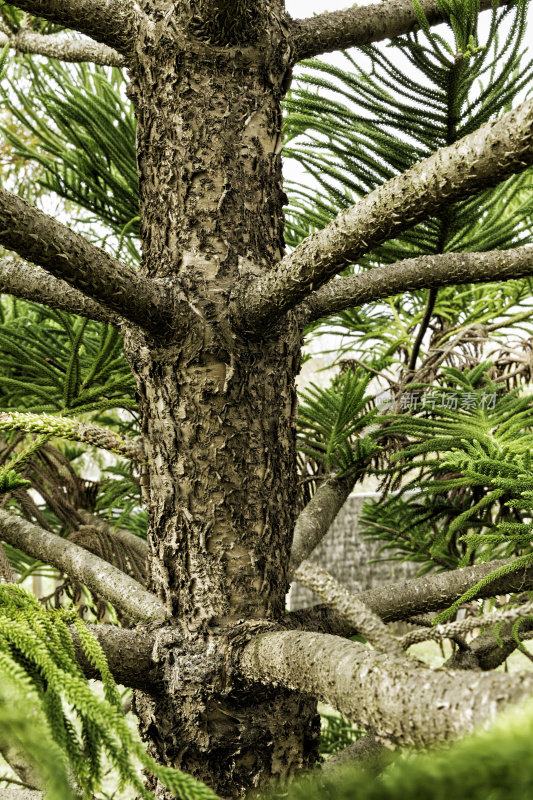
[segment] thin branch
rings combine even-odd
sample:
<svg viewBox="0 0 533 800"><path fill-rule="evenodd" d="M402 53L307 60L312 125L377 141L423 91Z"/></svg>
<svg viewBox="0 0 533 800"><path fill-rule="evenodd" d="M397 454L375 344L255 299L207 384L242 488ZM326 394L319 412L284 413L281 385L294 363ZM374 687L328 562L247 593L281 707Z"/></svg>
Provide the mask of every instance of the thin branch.
<svg viewBox="0 0 533 800"><path fill-rule="evenodd" d="M405 620L417 614L441 610L451 604L476 583L495 570L511 562L507 560L497 560L455 570L436 574L428 574L421 577L389 584L360 593L357 597L385 622ZM357 632L353 625L348 624L341 615L321 605L308 610L291 612L284 617L284 625L289 628L298 627L308 630L330 632L340 636L350 636ZM482 598L527 590L533 588L533 568L510 573L490 582L480 590L478 597Z"/></svg>
<svg viewBox="0 0 533 800"><path fill-rule="evenodd" d="M457 650L448 660L444 666L453 669L479 669L485 671L496 669L517 649L518 644L512 632L513 623L508 622L498 632L498 639L496 638L494 630L482 633L469 643L468 651ZM533 623L530 618L524 620L520 630L520 640L532 638Z"/></svg>
<svg viewBox="0 0 533 800"><path fill-rule="evenodd" d="M94 527L100 530L104 533L115 539L126 547L133 549L140 558L147 562L148 558L148 546L146 541L139 536L133 534L126 530L116 528L111 525L101 518L94 515L84 509L78 508L76 512L85 525Z"/></svg>
<svg viewBox="0 0 533 800"><path fill-rule="evenodd" d="M119 327L125 321L116 314L72 287L64 281L49 274L43 270L32 266L14 258L1 258L0 263L0 293L6 293L16 297L41 304Z"/></svg>
<svg viewBox="0 0 533 800"><path fill-rule="evenodd" d="M139 24L138 12L131 0L13 0L11 4L31 14L48 20L84 34L126 55L133 52Z"/></svg>
<svg viewBox="0 0 533 800"><path fill-rule="evenodd" d="M167 291L153 282L141 277L133 270L101 249L90 243L87 239L10 192L0 189L0 244L16 252L25 259L42 267L55 276L117 313L140 325L160 332L171 321L171 309Z"/></svg>
<svg viewBox="0 0 533 800"><path fill-rule="evenodd" d="M144 459L144 449L140 440L129 440L123 439L113 432L92 424L81 422L65 417L59 417L47 414L40 414L0 411L0 430L20 430L32 433L46 434L91 445L137 461Z"/></svg>
<svg viewBox="0 0 533 800"><path fill-rule="evenodd" d="M390 751L377 739L373 733L368 733L328 759L321 766L321 771L329 773L340 768L350 765L361 767L372 774L377 775L386 767L389 762Z"/></svg>
<svg viewBox="0 0 533 800"><path fill-rule="evenodd" d="M155 666L152 660L152 652L155 641L155 628L140 626L130 629L120 628L113 625L90 625L90 630L98 640L105 654L111 672L116 681L122 685L141 690L154 689L158 681L154 670ZM85 656L76 630L71 627L71 632L78 662L87 678L100 679L100 674Z"/></svg>
<svg viewBox="0 0 533 800"><path fill-rule="evenodd" d="M257 636L245 646L237 660L237 668L247 680L268 685L272 684L308 694L332 706L358 725L372 729L378 736L401 745L427 745L433 742L450 740L471 731L479 724L494 717L504 706L522 701L533 693L533 677L531 673L515 674L472 672L434 671L424 665L402 657L386 656L361 644L325 634L291 631L267 633Z"/></svg>
<svg viewBox="0 0 533 800"><path fill-rule="evenodd" d="M401 657L403 653L402 647L397 639L393 636L379 616L377 615L355 595L351 593L344 587L327 571L309 561L304 561L295 572L294 579L321 597L331 609L337 612L353 626L378 650Z"/></svg>
<svg viewBox="0 0 533 800"><path fill-rule="evenodd" d="M442 286L495 281L502 281L533 275L533 248L527 246L501 251L450 253L406 259L352 276L332 280L311 295L304 303L307 310L306 321L313 321L341 311L409 291L427 287L434 289Z"/></svg>
<svg viewBox="0 0 533 800"><path fill-rule="evenodd" d="M308 237L269 272L252 280L246 287L237 286L235 300L235 317L241 328L250 332L263 330L337 273L380 244L392 238L454 202L496 184L510 175L520 172L533 163L533 99L497 119L490 121L452 145L442 149L384 184L339 215L322 230Z"/></svg>
<svg viewBox="0 0 533 800"><path fill-rule="evenodd" d="M289 566L290 575L292 575L299 565L310 556L313 551L327 533L332 523L347 499L357 478L357 473L345 474L341 476L332 475L323 482L299 515L295 526Z"/></svg>
<svg viewBox="0 0 533 800"><path fill-rule="evenodd" d="M112 604L130 618L137 620L163 620L167 614L165 607L154 595L147 591L137 582L115 567L84 549L19 517L0 509L0 538L31 556L60 570L80 582Z"/></svg>
<svg viewBox="0 0 533 800"><path fill-rule="evenodd" d="M419 26L412 0L388 0L388 3L380 3L364 6L357 6L333 12L325 12L314 17L294 20L292 27L294 47L293 54L294 62L324 53L364 45L405 34ZM434 0L420 0L420 4L431 26L443 22L443 16ZM490 0L481 0L481 10L492 8Z"/></svg>
<svg viewBox="0 0 533 800"><path fill-rule="evenodd" d="M97 64L120 67L125 66L126 61L123 55L107 45L98 43L92 40L84 40L65 34L54 34L44 35L21 27L16 33L0 33L0 47L8 43L12 49L25 54L35 54L57 59L66 62L89 62Z"/></svg>

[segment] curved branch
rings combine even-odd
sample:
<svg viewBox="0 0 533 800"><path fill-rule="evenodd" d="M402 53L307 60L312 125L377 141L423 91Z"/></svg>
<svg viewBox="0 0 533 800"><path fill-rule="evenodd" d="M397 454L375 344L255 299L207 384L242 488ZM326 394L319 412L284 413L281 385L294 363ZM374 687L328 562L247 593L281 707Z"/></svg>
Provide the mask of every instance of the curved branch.
<svg viewBox="0 0 533 800"><path fill-rule="evenodd" d="M115 567L84 549L56 535L34 525L21 518L0 509L0 538L31 556L53 566L82 583L105 599L129 617L136 620L163 620L167 615L165 607L154 595L147 591L137 582Z"/></svg>
<svg viewBox="0 0 533 800"><path fill-rule="evenodd" d="M133 270L98 247L90 243L87 239L10 192L0 189L0 244L16 252L25 259L42 267L50 273L115 312L144 328L148 327L159 332L171 323L171 310L167 292L152 281L142 278Z"/></svg>
<svg viewBox="0 0 533 800"><path fill-rule="evenodd" d="M428 574L421 577L389 584L362 592L356 596L386 622L404 620L421 613L440 610L447 607L471 587L490 573L510 562L505 560L497 560L437 574ZM323 606L316 606L312 609L288 613L283 620L285 626L334 633L339 636L349 636L356 633L354 626L347 623L343 617ZM510 573L489 583L480 590L478 596L483 598L504 594L523 591L533 588L533 568Z"/></svg>
<svg viewBox="0 0 533 800"><path fill-rule="evenodd" d="M142 442L137 440L127 440L123 439L113 432L92 424L81 422L65 417L59 417L47 414L40 414L0 411L0 430L19 430L33 433L48 434L69 440L73 440L101 448L133 460L141 460L145 457Z"/></svg>
<svg viewBox="0 0 533 800"><path fill-rule="evenodd" d="M412 0L388 0L388 2L362 6L357 6L333 12L325 12L314 17L294 20L292 29L294 45L293 58L294 62L324 53L372 43L407 33L419 25ZM434 0L418 0L430 25L435 25L443 22L444 18ZM481 10L491 8L491 0L482 0L480 4Z"/></svg>
<svg viewBox="0 0 533 800"><path fill-rule="evenodd" d="M451 253L407 259L349 277L332 280L315 292L304 302L307 309L306 321L313 321L334 313L405 292L423 288L437 288L443 286L494 281L502 281L533 275L533 248L527 246L502 251Z"/></svg>
<svg viewBox="0 0 533 800"><path fill-rule="evenodd" d="M72 287L64 281L49 274L43 270L12 258L2 258L0 262L0 293L6 293L22 299L41 304L92 319L118 327L124 320L116 314Z"/></svg>
<svg viewBox="0 0 533 800"><path fill-rule="evenodd" d="M533 693L533 675L529 673L519 674L435 671L417 662L411 663L403 657L387 656L362 645L325 634L292 631L260 634L244 647L238 659L237 669L250 681L279 685L289 689L303 692L331 705L347 717L363 727L371 729L379 736L402 745L425 745L458 737L473 730L475 726L494 717L505 706L525 699Z"/></svg>
<svg viewBox="0 0 533 800"><path fill-rule="evenodd" d="M235 300L237 324L247 331L261 331L340 271L376 246L390 239L453 202L496 184L510 175L522 171L533 163L533 99L497 119L489 122L449 147L444 148L390 180L349 208L342 212L322 230L308 237L269 272L251 281L245 289L238 287Z"/></svg>
<svg viewBox="0 0 533 800"><path fill-rule="evenodd" d="M98 640L104 652L111 672L116 682L128 687L142 690L153 689L157 681L152 658L152 652L155 641L156 632L153 628L141 626L130 629L126 629L111 625L90 625L90 630ZM73 639L77 660L87 678L100 679L100 674L87 659L84 653L75 628L70 628Z"/></svg>
<svg viewBox="0 0 533 800"><path fill-rule="evenodd" d="M12 49L25 54L35 54L57 59L66 62L90 62L95 64L121 67L126 65L125 57L114 49L104 44L97 43L91 40L81 40L65 34L55 34L43 35L28 29L21 28L17 31L9 34L5 32L0 33L0 47L8 43Z"/></svg>
<svg viewBox="0 0 533 800"><path fill-rule="evenodd" d="M84 34L99 42L109 46L126 55L133 52L139 24L138 14L131 0L11 0L12 5L28 13L48 20Z"/></svg>

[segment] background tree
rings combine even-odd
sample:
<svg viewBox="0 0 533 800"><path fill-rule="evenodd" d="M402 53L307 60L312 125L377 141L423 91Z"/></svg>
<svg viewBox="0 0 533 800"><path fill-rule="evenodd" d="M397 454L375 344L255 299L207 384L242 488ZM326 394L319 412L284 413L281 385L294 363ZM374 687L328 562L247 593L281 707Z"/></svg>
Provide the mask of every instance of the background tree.
<svg viewBox="0 0 533 800"><path fill-rule="evenodd" d="M16 157L0 195L2 245L13 254L0 263L0 288L15 299L2 304L2 449L0 535L6 546L5 575L29 573L40 561L66 576L61 592L76 601L85 586L97 617L113 608L122 627L93 626L99 646L72 617L46 616L11 590L5 591L4 668L34 688L54 738L67 754L79 792L96 790L100 752L118 753L105 728L112 720L130 755L141 753L127 736L112 678L135 689L133 708L154 763L141 756L152 773L143 789L117 754L119 773L143 796L213 796L208 789L161 765L181 768L227 798L314 764L318 750L317 698L330 703L359 725L400 746L451 739L533 691L531 676L487 671L520 643L516 627L531 611L523 599L489 617L415 634L453 638L461 643L456 666L482 669L434 673L404 654L414 637L398 640L384 623L432 611L452 613L459 600L526 590L531 582L529 533L531 404L516 392L492 408L480 403L496 383L530 377L516 353L502 354L491 369L476 361L475 347L491 333L525 325L529 316L530 230L531 100L512 107L528 88L532 69L520 55L527 17L524 3L495 9L482 41L476 5L396 2L292 20L279 2L198 0L187 4L23 0L3 9L2 35L7 48L60 60L12 62L16 82L5 82L5 136ZM423 503L400 497L368 512L370 532L388 529L412 556L446 571L355 598L307 559L361 475L373 469L408 481L414 465L421 472ZM308 392L300 413L300 476L297 471L295 386L303 332L332 316L362 353L327 389ZM322 195L294 194L288 224L289 254L284 254L281 170L281 101L290 87L292 67L308 57L356 45L361 51L347 72L317 63L287 99L290 148L322 185ZM369 382L373 376L393 386L393 412L422 385L440 388L434 408L378 416ZM68 227L22 198L29 163L43 190L56 192L70 214ZM125 459L107 468L109 480L83 481L77 465L85 446L107 449ZM285 593L291 576L313 588L328 604L305 613L284 614ZM104 676L108 705L92 713L76 657L87 675ZM409 66L408 79L375 42L391 37ZM473 397L469 409L451 408L448 398L458 387ZM497 623L500 634L464 642L463 633ZM82 727L78 740L60 702L76 706ZM452 35L438 36L431 26L448 20ZM78 630L78 650L69 642L68 621Z"/></svg>

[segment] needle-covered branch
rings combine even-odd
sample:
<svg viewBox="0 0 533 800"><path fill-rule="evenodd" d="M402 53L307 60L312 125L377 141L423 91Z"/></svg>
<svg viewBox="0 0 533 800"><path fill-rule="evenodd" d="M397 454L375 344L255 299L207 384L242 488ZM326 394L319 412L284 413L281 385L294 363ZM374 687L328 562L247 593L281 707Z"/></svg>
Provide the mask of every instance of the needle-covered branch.
<svg viewBox="0 0 533 800"><path fill-rule="evenodd" d="M18 298L34 302L118 327L123 322L122 318L102 305L71 286L63 280L55 277L42 270L18 260L11 258L2 258L0 262L0 293L6 293Z"/></svg>
<svg viewBox="0 0 533 800"><path fill-rule="evenodd" d="M137 620L163 620L166 616L166 609L160 601L137 582L115 567L84 549L19 517L0 509L0 539L21 550L30 556L54 567L85 585L130 618Z"/></svg>
<svg viewBox="0 0 533 800"><path fill-rule="evenodd" d="M379 616L374 613L357 595L352 594L344 587L327 571L309 561L304 561L295 572L294 578L302 585L321 597L331 609L335 611L356 628L358 633L363 635L377 650L394 654L399 657L402 655L402 648L399 642L391 633Z"/></svg>
<svg viewBox="0 0 533 800"><path fill-rule="evenodd" d="M410 663L406 658L383 654L360 644L329 635L297 631L262 633L245 646L238 660L238 668L246 679L268 685L274 684L306 693L332 706L358 725L371 729L379 736L401 745L423 745L453 739L473 730L475 726L494 718L505 706L522 701L533 693L533 677L532 673L516 674L472 672L435 671L417 662Z"/></svg>
<svg viewBox="0 0 533 800"><path fill-rule="evenodd" d="M253 280L244 288L237 288L236 307L237 324L247 331L261 331L339 272L378 245L394 237L454 202L496 184L512 174L520 172L533 163L533 99L497 119L489 122L449 147L444 148L387 182L341 213L322 230L308 237L269 272Z"/></svg>
<svg viewBox="0 0 533 800"><path fill-rule="evenodd" d="M127 440L110 431L93 424L81 422L65 417L59 417L47 414L37 414L22 412L14 412L0 411L0 430L19 430L33 433L46 434L91 445L117 454L138 461L144 458L142 442L135 440Z"/></svg>
<svg viewBox="0 0 533 800"><path fill-rule="evenodd" d="M41 17L55 23L84 34L126 55L133 51L139 23L138 14L131 0L13 0L12 5L35 16Z"/></svg>
<svg viewBox="0 0 533 800"><path fill-rule="evenodd" d="M64 62L90 62L94 64L120 67L125 65L125 57L107 45L90 40L82 40L63 33L44 35L28 29L22 28L15 32L0 32L0 47L9 44L12 49L24 54L34 54L57 59Z"/></svg>
<svg viewBox="0 0 533 800"><path fill-rule="evenodd" d="M347 499L357 478L357 473L346 473L341 476L333 475L323 482L298 516L295 526L289 566L291 577L301 563L307 559L327 533L332 523Z"/></svg>
<svg viewBox="0 0 533 800"><path fill-rule="evenodd" d="M143 327L162 332L166 324L170 324L171 310L167 292L152 282L139 276L135 271L90 242L84 237L10 192L0 189L0 244L16 252L23 258L42 267L54 276L65 281L71 286L110 309Z"/></svg>
<svg viewBox="0 0 533 800"><path fill-rule="evenodd" d="M398 294L422 288L434 288L451 285L506 280L533 275L533 247L521 247L502 251L451 253L407 259L346 278L333 279L310 296L305 302L308 312L307 321L313 321L341 311Z"/></svg>
<svg viewBox="0 0 533 800"><path fill-rule="evenodd" d="M364 45L405 34L418 26L418 19L415 12L413 0L388 0L388 2L362 6L354 5L347 9L323 13L313 17L293 20L293 37L294 45L293 58L295 62L324 53ZM420 0L420 5L430 25L435 25L443 22L443 16L434 0ZM491 0L482 0L480 4L482 10L491 8Z"/></svg>
<svg viewBox="0 0 533 800"><path fill-rule="evenodd" d="M389 584L360 593L357 597L385 622L402 620L406 620L417 614L433 611L438 611L449 606L470 588L492 572L510 562L503 560L495 560L456 570L435 574L428 574L421 577ZM305 629L329 632L341 636L349 636L357 632L353 625L348 624L342 616L321 605L308 610L291 612L284 617L284 624L288 627L301 627ZM533 568L511 572L488 583L478 592L478 597L483 598L527 590L533 588Z"/></svg>

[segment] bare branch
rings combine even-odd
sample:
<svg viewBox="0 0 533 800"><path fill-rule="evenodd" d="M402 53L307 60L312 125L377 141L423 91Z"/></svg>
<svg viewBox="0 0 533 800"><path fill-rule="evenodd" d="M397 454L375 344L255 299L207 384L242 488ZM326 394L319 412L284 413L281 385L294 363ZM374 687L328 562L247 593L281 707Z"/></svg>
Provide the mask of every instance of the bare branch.
<svg viewBox="0 0 533 800"><path fill-rule="evenodd" d="M372 774L379 774L385 767L389 761L390 751L377 739L373 733L368 733L336 754L328 758L321 766L321 771L329 773L337 769L350 765L356 765L365 769Z"/></svg>
<svg viewBox="0 0 533 800"><path fill-rule="evenodd" d="M12 258L2 258L0 262L0 293L6 293L22 299L43 304L58 309L119 327L124 320L119 316L76 289L72 288L68 283L26 263Z"/></svg>
<svg viewBox="0 0 533 800"><path fill-rule="evenodd" d="M116 681L122 685L141 690L154 689L157 679L152 660L152 652L155 641L156 629L152 627L137 626L131 629L120 628L112 625L90 625L91 632L98 640L105 654L111 672ZM86 677L100 679L100 674L87 659L84 654L76 630L71 628L77 659Z"/></svg>
<svg viewBox="0 0 533 800"><path fill-rule="evenodd" d="M118 529L107 523L102 519L95 516L86 510L80 508L76 510L78 515L82 520L85 525L94 527L109 535L125 546L134 550L140 558L147 562L148 558L148 546L146 541L140 537L126 530Z"/></svg>
<svg viewBox="0 0 533 800"><path fill-rule="evenodd" d="M42 792L29 789L21 789L13 787L6 787L2 789L2 800L44 800Z"/></svg>
<svg viewBox="0 0 533 800"><path fill-rule="evenodd" d="M338 613L343 617L378 650L393 654L400 658L403 654L402 647L399 642L390 632L381 618L377 615L355 595L351 593L345 588L327 571L309 561L304 561L295 572L294 578L302 585L314 592L322 598L330 608Z"/></svg>
<svg viewBox="0 0 533 800"><path fill-rule="evenodd" d="M139 24L138 15L131 0L13 0L12 5L34 15L87 35L93 39L115 49L128 56L133 50Z"/></svg>
<svg viewBox="0 0 533 800"><path fill-rule="evenodd" d="M107 45L88 40L82 40L63 33L57 34L44 35L22 27L17 31L9 34L0 32L0 47L8 43L11 48L21 53L41 55L67 62L91 62L96 64L121 67L126 65L125 57Z"/></svg>
<svg viewBox="0 0 533 800"><path fill-rule="evenodd" d="M138 461L144 459L144 452L142 442L138 440L127 440L123 439L113 432L92 424L81 422L65 417L60 417L47 414L40 414L0 411L0 430L20 430L35 433L48 434L69 440L77 441L110 451L128 458Z"/></svg>
<svg viewBox="0 0 533 800"><path fill-rule="evenodd" d="M27 260L38 265L113 311L124 316L144 328L148 327L159 332L170 324L171 310L167 292L152 281L142 278L133 270L101 249L90 243L87 239L10 192L0 189L0 244L16 252Z"/></svg>
<svg viewBox="0 0 533 800"><path fill-rule="evenodd" d="M324 53L345 49L391 38L407 33L417 27L418 23L412 0L388 0L388 3L380 3L364 6L357 6L333 12L325 12L314 17L294 20L292 29L294 46L293 57L294 62ZM420 0L420 4L431 26L443 22L443 16L434 0ZM492 7L490 0L482 0L480 4L482 10Z"/></svg>
<svg viewBox="0 0 533 800"><path fill-rule="evenodd" d="M315 548L327 533L332 523L344 504L350 493L357 478L357 473L347 474L340 476L333 475L323 482L298 517L295 527L290 559L289 570L291 575L304 560L308 558Z"/></svg>
<svg viewBox="0 0 533 800"><path fill-rule="evenodd" d="M265 328L340 271L379 244L390 239L453 202L496 184L513 173L520 172L533 163L533 99L497 119L489 122L451 146L442 149L384 184L339 215L322 230L306 238L293 252L286 256L269 272L251 281L246 288L238 287L235 301L237 321L244 330L255 331Z"/></svg>
<svg viewBox="0 0 533 800"><path fill-rule="evenodd" d="M529 673L499 673L435 671L417 662L410 663L405 657L386 656L361 644L325 634L292 631L261 634L243 648L237 667L247 680L304 692L331 705L357 724L373 730L379 736L402 745L426 745L433 742L450 740L471 731L482 722L493 718L504 706L522 701L533 693L533 675Z"/></svg>
<svg viewBox="0 0 533 800"><path fill-rule="evenodd" d="M308 309L307 321L317 320L334 313L405 292L421 288L435 288L443 286L493 281L501 281L533 275L533 247L521 247L502 251L451 253L407 259L349 277L331 280L303 302Z"/></svg>
<svg viewBox="0 0 533 800"><path fill-rule="evenodd" d="M426 612L442 610L452 603L471 587L487 575L510 562L503 560L497 560L437 574L428 574L421 577L390 584L363 592L356 596L386 622L408 619L414 615ZM307 630L314 630L334 633L340 636L349 636L357 632L354 626L349 624L338 614L330 611L322 605L308 610L292 612L284 616L284 624L288 627L301 627ZM533 588L533 567L509 573L485 585L480 591L478 596L482 598L527 590Z"/></svg>
<svg viewBox="0 0 533 800"><path fill-rule="evenodd" d="M84 549L56 535L34 525L21 518L0 509L0 538L31 556L53 566L79 581L105 599L129 617L136 620L163 620L167 614L165 607L154 595L147 591L137 582L115 567Z"/></svg>

